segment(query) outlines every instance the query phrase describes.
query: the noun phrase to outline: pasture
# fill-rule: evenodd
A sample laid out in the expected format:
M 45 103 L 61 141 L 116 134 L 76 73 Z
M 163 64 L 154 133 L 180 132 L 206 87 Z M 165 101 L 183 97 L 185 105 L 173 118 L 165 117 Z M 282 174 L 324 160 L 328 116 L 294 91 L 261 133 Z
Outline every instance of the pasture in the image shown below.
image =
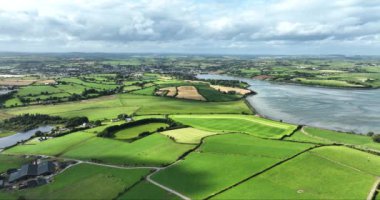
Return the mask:
M 168 124 L 162 123 L 148 123 L 150 124 L 146 124 L 132 127 L 121 130 L 115 133 L 115 139 L 125 140 L 128 139 L 132 139 L 138 137 L 139 135 L 140 134 L 144 132 L 155 132 L 157 129 L 162 127 L 163 128 L 168 127 Z
M 250 179 L 243 183 L 214 197 L 214 199 L 230 199 L 238 196 L 244 199 L 282 199 L 285 197 L 291 199 L 366 199 L 367 196 L 375 180 L 374 174 L 379 175 L 379 158 L 372 155 L 343 147 L 321 147 L 301 155 L 266 172 Z M 354 159 L 361 157 L 360 161 L 369 156 L 369 161 L 362 162 L 358 162 Z
M 151 199 L 172 200 L 177 200 L 181 199 L 179 197 L 164 190 L 146 181 L 142 181 L 116 199 L 121 200 L 130 200 L 132 199 L 137 200 L 139 199 L 144 200 Z
M 20 108 L 1 109 L 0 115 L 9 116 L 27 113 L 36 113 L 54 115 L 65 117 L 82 116 L 86 116 L 91 120 L 98 120 L 111 119 L 122 113 L 130 114 L 135 113 L 140 115 L 155 114 L 178 114 L 201 113 L 233 113 L 238 114 L 243 112 L 248 113 L 252 113 L 242 100 L 231 102 L 202 102 L 176 99 L 172 99 L 161 97 L 126 94 L 125 94 L 117 95 L 103 97 L 75 102 L 56 104 L 58 105 L 44 105 L 28 106 Z
M 86 160 L 94 160 L 99 162 L 123 165 L 153 165 L 155 166 L 166 165 L 174 161 L 184 153 L 194 147 L 194 145 L 186 144 L 177 144 L 165 136 L 158 134 L 151 135 L 130 143 L 116 140 L 96 137 L 96 135 L 92 133 L 82 132 L 71 133 L 71 134 L 49 140 L 33 145 L 19 145 L 13 148 L 7 150 L 2 153 L 9 154 L 47 155 Z
M 299 152 L 311 147 L 311 145 L 303 144 L 294 144 L 290 145 L 286 142 L 260 139 L 249 135 L 239 134 L 227 134 L 221 135 L 211 136 L 207 138 L 198 150 L 188 155 L 185 160 L 179 162 L 153 175 L 153 179 L 165 185 L 175 189 L 188 196 L 195 199 L 202 199 L 206 197 L 263 170 L 268 167 L 278 162 Z
M 22 165 L 32 160 L 19 156 L 13 156 L 0 154 L 0 174 L 4 172 L 6 172 L 6 170 L 13 168 L 18 168 Z
M 303 129 L 309 134 L 318 138 L 323 138 L 324 140 L 336 143 L 346 144 L 350 144 L 355 145 L 360 148 L 367 149 L 372 149 L 380 151 L 380 143 L 377 143 L 372 140 L 372 138 L 364 135 L 355 134 L 351 134 L 334 131 L 310 127 L 307 127 Z
M 146 169 L 121 169 L 85 164 L 79 164 L 68 169 L 62 173 L 54 177 L 54 181 L 52 183 L 42 186 L 30 189 L 9 193 L 16 198 L 25 197 L 32 199 L 113 199 L 119 196 L 118 195 L 141 179 L 144 176 L 150 172 Z
M 245 133 L 261 137 L 280 138 L 291 133 L 296 127 L 295 125 L 287 124 L 273 121 L 253 116 L 245 115 L 172 115 L 171 118 L 183 124 L 191 126 L 195 128 L 202 129 L 215 132 L 238 132 Z
M 214 135 L 218 133 L 206 131 L 193 128 L 180 128 L 182 129 L 178 129 L 161 132 L 159 133 L 168 136 L 172 138 L 177 142 L 181 143 L 185 143 L 196 144 L 200 142 L 202 138 L 212 135 Z

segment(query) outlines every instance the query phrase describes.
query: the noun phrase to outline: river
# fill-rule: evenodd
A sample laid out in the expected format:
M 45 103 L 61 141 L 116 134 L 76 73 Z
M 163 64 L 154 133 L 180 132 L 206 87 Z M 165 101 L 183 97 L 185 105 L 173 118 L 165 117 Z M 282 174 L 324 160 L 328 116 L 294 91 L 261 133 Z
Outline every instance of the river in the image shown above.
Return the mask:
M 19 142 L 24 141 L 29 139 L 38 131 L 44 132 L 48 132 L 52 130 L 54 128 L 51 126 L 41 126 L 38 128 L 34 129 L 24 132 L 19 132 L 17 133 L 6 137 L 0 138 L 0 149 L 14 145 L 18 143 Z
M 360 133 L 364 134 L 372 131 L 376 133 L 380 133 L 380 89 L 369 90 L 365 89 L 339 89 L 276 83 L 266 81 L 235 77 L 224 75 L 218 75 L 202 74 L 197 76 L 199 79 L 211 79 L 240 80 L 246 82 L 251 86 L 248 88 L 258 93 L 258 94 L 246 98 L 259 114 L 265 117 L 276 120 L 282 120 L 289 123 L 306 125 L 340 131 Z

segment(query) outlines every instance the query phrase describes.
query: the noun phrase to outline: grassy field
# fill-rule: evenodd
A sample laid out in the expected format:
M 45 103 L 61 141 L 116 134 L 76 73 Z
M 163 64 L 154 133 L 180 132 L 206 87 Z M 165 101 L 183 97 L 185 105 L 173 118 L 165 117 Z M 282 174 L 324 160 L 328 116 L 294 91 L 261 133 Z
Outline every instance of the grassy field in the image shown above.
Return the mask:
M 3 152 L 3 153 L 8 154 L 17 154 L 38 155 L 45 155 L 56 156 L 61 154 L 65 151 L 74 146 L 79 145 L 92 138 L 96 137 L 96 135 L 92 133 L 82 132 L 75 132 L 77 133 L 72 133 L 68 135 L 52 139 L 39 143 L 35 145 L 19 145 L 9 149 Z
M 240 132 L 262 137 L 280 138 L 291 133 L 297 126 L 273 121 L 257 117 L 246 115 L 174 115 L 170 117 L 182 123 L 193 127 L 210 131 L 219 132 Z
M 379 158 L 373 155 L 342 147 L 323 147 L 303 154 L 271 170 L 249 180 L 219 195 L 215 196 L 215 199 L 229 199 L 237 197 L 244 199 L 282 199 L 285 197 L 289 199 L 366 199 L 367 195 L 375 180 L 374 174 L 379 175 Z M 356 158 L 359 158 L 359 162 L 357 162 Z
M 0 138 L 9 136 L 14 134 L 17 132 L 5 130 L 0 130 Z
M 205 140 L 200 149 L 186 157 L 186 159 L 154 175 L 153 179 L 182 193 L 194 199 L 202 199 L 260 171 L 280 161 L 285 158 L 311 147 L 311 145 L 299 144 L 294 144 L 290 145 L 286 142 L 260 139 L 249 135 L 239 134 L 224 134 L 226 135 L 211 136 Z
M 149 87 L 139 90 L 137 90 L 132 92 L 133 94 L 146 95 L 153 95 L 155 90 L 155 87 Z
M 132 188 L 118 198 L 116 199 L 121 200 L 129 200 L 133 199 L 135 200 L 139 199 L 144 200 L 150 199 L 171 200 L 175 200 L 180 199 L 179 197 L 168 192 L 146 181 L 142 181 L 137 185 Z
M 175 141 L 181 143 L 185 143 L 196 144 L 200 142 L 202 138 L 212 135 L 214 135 L 218 133 L 206 131 L 193 128 L 181 128 L 183 129 L 178 129 L 166 131 L 159 133 L 173 138 L 174 138 Z
M 168 124 L 162 123 L 148 123 L 150 124 L 146 124 L 132 127 L 121 130 L 115 133 L 115 138 L 118 139 L 124 140 L 125 139 L 130 139 L 138 137 L 142 132 L 154 132 L 159 128 L 164 127 L 164 128 L 169 126 Z
M 54 177 L 54 181 L 52 183 L 39 187 L 31 189 L 17 191 L 10 193 L 16 198 L 24 197 L 28 199 L 111 199 L 115 198 L 126 189 L 138 181 L 149 172 L 149 170 L 143 169 L 120 169 L 104 167 L 86 164 L 80 164 L 73 167 Z
M 131 165 L 152 165 L 157 166 L 169 164 L 175 161 L 177 158 L 190 149 L 194 147 L 193 145 L 177 144 L 172 141 L 168 138 L 159 134 L 155 134 L 143 138 L 132 143 L 130 143 L 109 139 L 100 138 L 96 137 L 72 148 L 63 154 L 63 157 L 73 158 L 87 160 L 96 160 L 107 163 Z
M 25 158 L 18 156 L 12 156 L 4 155 L 0 154 L 0 174 L 5 171 L 12 168 L 17 168 L 21 167 L 22 163 L 23 164 L 27 163 L 32 160 L 30 159 Z
M 311 135 L 307 135 L 305 134 L 301 131 L 297 131 L 289 137 L 284 138 L 284 140 L 294 141 L 307 142 L 323 144 L 331 144 L 334 143 L 326 139 L 318 137 L 314 137 Z
M 130 114 L 134 112 L 140 115 L 153 114 L 177 114 L 200 113 L 233 113 L 238 114 L 243 112 L 248 113 L 252 113 L 242 100 L 230 102 L 201 102 L 160 97 L 126 94 L 116 95 L 87 100 L 76 102 L 65 103 L 54 105 L 46 105 L 30 106 L 19 108 L 4 109 L 0 111 L 0 116 L 8 116 L 26 113 L 37 113 L 62 116 L 63 117 L 86 116 L 93 120 L 101 119 L 99 120 L 115 118 L 119 114 L 123 113 Z
M 327 141 L 338 143 L 357 145 L 358 147 L 365 148 L 374 149 L 380 151 L 380 143 L 377 143 L 372 140 L 372 138 L 364 135 L 352 134 L 343 133 L 334 131 L 315 128 L 309 127 L 305 128 L 304 128 L 307 133 L 316 137 L 325 139 Z
M 300 83 L 310 85 L 328 86 L 335 87 L 364 87 L 361 85 L 353 84 L 346 82 L 348 81 L 340 80 L 322 80 L 312 79 L 300 78 L 296 78 L 298 79 L 294 79 L 294 81 Z
M 86 160 L 94 160 L 106 163 L 132 165 L 154 165 L 156 166 L 168 164 L 175 161 L 177 158 L 190 149 L 195 145 L 177 144 L 165 136 L 158 134 L 154 134 L 131 143 L 110 139 L 96 137 L 96 135 L 92 133 L 82 132 L 77 132 L 65 136 L 49 140 L 33 145 L 20 145 L 5 151 L 4 154 L 24 154 L 47 155 L 51 155 Z
M 242 95 L 234 94 L 225 94 L 218 91 L 208 85 L 198 85 L 196 87 L 198 91 L 203 97 L 207 99 L 207 101 L 218 102 L 230 101 L 234 101 L 238 100 L 242 98 Z

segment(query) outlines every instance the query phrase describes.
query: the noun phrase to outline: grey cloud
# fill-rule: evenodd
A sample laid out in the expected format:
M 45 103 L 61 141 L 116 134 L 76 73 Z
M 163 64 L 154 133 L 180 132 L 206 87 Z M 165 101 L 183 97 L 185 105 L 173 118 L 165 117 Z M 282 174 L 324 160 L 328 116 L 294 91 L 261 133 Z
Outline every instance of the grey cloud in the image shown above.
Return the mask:
M 165 48 L 173 46 L 177 48 L 196 43 L 200 49 L 208 45 L 224 47 L 250 48 L 250 45 L 263 44 L 279 41 L 291 45 L 307 43 L 330 41 L 341 42 L 366 40 L 378 45 L 380 29 L 380 1 L 350 0 L 343 1 L 297 0 L 265 1 L 255 3 L 234 1 L 234 3 L 222 3 L 218 1 L 168 1 L 164 0 L 150 1 L 129 1 L 114 0 L 110 1 L 93 1 L 80 4 L 64 2 L 58 5 L 51 5 L 51 12 L 37 8 L 14 10 L 0 9 L 0 41 L 39 41 L 42 47 L 44 42 L 63 46 L 82 45 L 85 50 L 95 46 L 116 46 L 122 48 L 140 41 L 142 47 L 148 43 L 152 46 L 158 45 Z

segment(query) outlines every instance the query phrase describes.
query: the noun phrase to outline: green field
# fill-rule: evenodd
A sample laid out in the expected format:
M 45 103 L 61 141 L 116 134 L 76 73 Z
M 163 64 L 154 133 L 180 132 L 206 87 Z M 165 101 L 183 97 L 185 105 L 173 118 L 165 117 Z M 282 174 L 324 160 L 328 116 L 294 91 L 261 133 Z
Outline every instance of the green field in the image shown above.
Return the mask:
M 65 117 L 82 116 L 86 116 L 93 120 L 111 119 L 122 113 L 130 114 L 134 112 L 140 115 L 153 114 L 177 114 L 200 113 L 233 113 L 238 114 L 243 112 L 248 113 L 252 113 L 242 100 L 230 102 L 203 102 L 160 97 L 126 94 L 121 95 L 117 95 L 104 97 L 76 102 L 65 103 L 54 105 L 44 105 L 30 106 L 19 108 L 14 108 L 1 110 L 2 115 L 15 115 L 27 113 L 36 113 L 54 115 Z
M 32 160 L 30 159 L 25 158 L 18 156 L 11 156 L 0 154 L 0 174 L 4 172 L 6 172 L 6 170 L 13 168 L 17 168 L 21 167 L 22 163 L 23 164 L 27 163 Z
M 366 149 L 372 149 L 380 151 L 380 143 L 377 143 L 372 140 L 372 138 L 364 135 L 352 134 L 343 133 L 334 131 L 315 128 L 309 127 L 303 129 L 311 135 L 316 137 L 318 138 L 322 138 L 328 141 L 336 143 L 349 144 L 355 145 L 361 148 Z
M 0 130 L 0 138 L 9 136 L 14 134 L 17 132 L 5 130 Z
M 130 143 L 114 140 L 95 137 L 79 145 L 75 146 L 63 154 L 63 157 L 73 158 L 87 160 L 94 160 L 106 163 L 129 165 L 151 165 L 155 166 L 166 165 L 172 163 L 184 153 L 194 147 L 193 145 L 177 144 L 172 141 L 168 138 L 159 134 L 154 134 Z
M 118 198 L 116 199 L 121 200 L 139 199 L 142 200 L 152 199 L 169 200 L 174 200 L 181 199 L 175 195 L 168 192 L 146 181 L 142 181 L 137 185 L 132 188 Z
M 294 81 L 299 83 L 311 85 L 329 86 L 336 87 L 364 87 L 361 85 L 353 84 L 346 82 L 348 81 L 338 80 L 322 80 L 312 79 L 300 78 L 296 78 L 298 79 L 294 79 Z
M 155 90 L 155 87 L 149 87 L 139 90 L 137 90 L 132 92 L 133 94 L 144 95 L 153 95 Z
M 234 101 L 238 100 L 242 98 L 242 95 L 234 94 L 225 94 L 218 91 L 208 85 L 201 84 L 203 85 L 197 85 L 196 87 L 199 93 L 208 101 L 215 102 Z
M 68 169 L 61 174 L 54 177 L 54 181 L 52 183 L 32 189 L 22 190 L 10 193 L 16 199 L 22 197 L 29 199 L 112 199 L 118 197 L 118 195 L 138 181 L 150 171 L 146 169 L 119 169 L 86 164 L 79 164 Z
M 380 159 L 376 156 L 343 147 L 322 147 L 303 154 L 293 159 L 251 179 L 219 195 L 215 196 L 215 199 L 229 199 L 237 197 L 244 199 L 282 199 L 285 197 L 288 199 L 366 199 L 367 196 L 375 180 L 375 175 L 380 175 Z
M 174 115 L 170 117 L 182 123 L 193 127 L 210 131 L 219 132 L 240 132 L 249 134 L 261 137 L 280 138 L 293 132 L 296 126 L 288 124 L 273 121 L 257 117 L 246 115 Z
M 202 138 L 212 135 L 214 135 L 218 133 L 206 131 L 193 128 L 181 128 L 183 129 L 178 129 L 166 131 L 159 133 L 170 137 L 172 137 L 176 142 L 183 143 L 187 143 L 196 144 L 200 142 Z
M 56 156 L 61 154 L 66 151 L 70 148 L 74 146 L 79 145 L 92 138 L 96 137 L 96 135 L 91 133 L 83 132 L 76 132 L 64 136 L 52 139 L 39 143 L 35 145 L 18 145 L 3 152 L 6 154 L 15 154 L 38 155 L 45 155 Z
M 127 139 L 132 139 L 138 137 L 139 135 L 140 134 L 144 132 L 154 132 L 159 128 L 163 127 L 164 128 L 169 126 L 168 124 L 162 123 L 148 123 L 150 124 L 146 124 L 132 127 L 121 130 L 115 133 L 115 138 L 118 139 L 124 140 Z
M 84 132 L 76 132 L 68 135 L 52 139 L 33 145 L 20 145 L 5 151 L 4 154 L 18 154 L 51 155 L 86 160 L 92 160 L 107 163 L 127 165 L 156 165 L 154 166 L 165 165 L 174 162 L 177 158 L 190 149 L 195 145 L 177 144 L 165 136 L 158 134 L 154 134 L 135 141 L 132 143 L 110 139 L 96 137 L 95 134 Z
M 260 139 L 249 135 L 239 134 L 227 134 L 223 135 L 213 136 L 207 138 L 202 145 L 200 149 L 186 157 L 186 159 L 168 168 L 161 171 L 153 176 L 153 179 L 190 197 L 196 199 L 206 198 L 210 195 L 244 179 L 278 162 L 299 152 L 311 147 L 313 145 L 291 143 L 292 145 L 286 142 Z

